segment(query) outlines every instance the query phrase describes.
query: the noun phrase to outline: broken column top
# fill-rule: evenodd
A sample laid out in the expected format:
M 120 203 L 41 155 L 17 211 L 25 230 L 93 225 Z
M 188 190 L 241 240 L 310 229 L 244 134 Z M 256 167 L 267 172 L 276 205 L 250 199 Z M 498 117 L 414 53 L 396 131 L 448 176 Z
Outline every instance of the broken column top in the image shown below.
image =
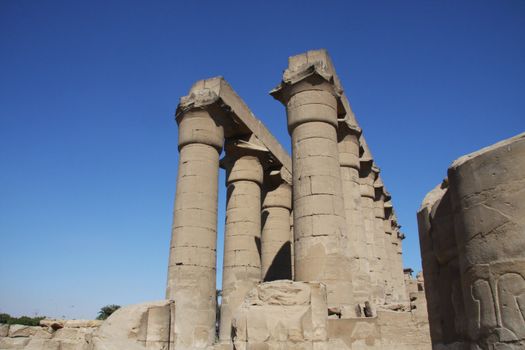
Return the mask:
M 456 168 L 473 159 L 493 151 L 499 149 L 506 147 L 511 147 L 512 144 L 516 142 L 521 142 L 525 140 L 525 132 L 515 136 L 502 141 L 496 143 L 490 146 L 485 147 L 479 150 L 463 156 L 459 158 L 454 161 L 450 168 Z
M 342 94 L 342 90 L 340 82 L 337 76 L 332 62 L 326 50 L 324 48 L 319 50 L 311 50 L 288 58 L 288 68 L 284 71 L 281 83 L 269 93 L 273 96 L 273 97 L 283 103 L 286 101 L 286 88 L 303 80 L 309 77 L 316 76 L 329 83 L 333 84 L 333 91 L 337 98 Z
M 269 152 L 275 168 L 281 168 L 282 176 L 285 181 L 290 182 L 292 167 L 291 158 L 279 142 L 256 116 L 251 111 L 246 104 L 236 93 L 224 78 L 219 76 L 195 82 L 186 96 L 181 97 L 175 116 L 178 122 L 186 111 L 193 109 L 205 109 L 218 118 L 217 122 L 221 123 L 224 128 L 225 138 L 239 138 L 243 139 L 250 135 L 250 141 L 255 142 L 265 147 Z

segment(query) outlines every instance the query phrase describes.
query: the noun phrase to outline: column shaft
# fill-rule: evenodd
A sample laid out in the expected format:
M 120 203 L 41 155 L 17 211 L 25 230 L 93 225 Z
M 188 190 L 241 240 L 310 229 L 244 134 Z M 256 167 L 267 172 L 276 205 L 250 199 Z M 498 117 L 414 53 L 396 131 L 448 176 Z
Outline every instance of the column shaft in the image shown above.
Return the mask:
M 176 305 L 175 332 L 177 349 L 192 349 L 205 348 L 214 343 L 216 303 L 215 294 L 216 256 L 217 202 L 219 154 L 222 143 L 222 129 L 217 127 L 206 111 L 187 112 L 179 123 L 179 146 L 180 150 L 178 175 L 168 273 L 167 298 L 174 300 Z
M 257 157 L 244 155 L 236 157 L 227 153 L 227 157 L 233 157 L 227 167 L 227 199 L 223 273 L 222 296 L 220 328 L 220 341 L 224 343 L 231 343 L 231 325 L 233 314 L 242 303 L 247 293 L 261 281 L 261 260 L 260 256 L 261 242 L 261 186 L 263 174 L 262 167 Z
M 376 194 L 374 202 L 374 236 L 375 258 L 377 261 L 377 293 L 376 295 L 380 303 L 384 303 L 386 299 L 386 286 L 387 282 L 386 273 L 387 268 L 386 263 L 385 233 L 384 228 L 384 212 L 383 187 L 376 187 L 375 190 Z M 381 179 L 377 178 L 376 183 Z
M 403 260 L 402 253 L 402 235 L 397 228 L 393 235 L 395 253 L 394 272 L 393 270 L 394 276 L 395 290 L 400 302 L 408 302 L 408 296 L 407 289 L 405 284 Z
M 359 149 L 358 132 L 350 129 L 345 124 L 340 124 L 339 129 L 339 150 L 345 210 L 349 241 L 348 248 L 348 253 L 351 258 L 353 291 L 355 302 L 364 307 L 364 303 L 370 299 L 370 279 L 369 272 L 370 268 L 367 253 L 367 243 L 365 231 L 360 190 L 359 175 L 360 162 L 359 161 Z
M 385 254 L 385 263 L 384 261 L 385 271 L 384 270 L 386 282 L 385 291 L 386 302 L 389 303 L 398 301 L 395 291 L 394 274 L 393 266 L 395 259 L 394 250 L 392 244 L 392 230 L 391 223 L 390 214 L 387 214 L 385 209 L 385 217 L 383 221 L 384 242 Z
M 293 184 L 295 251 L 295 279 L 299 281 L 319 281 L 325 283 L 327 290 L 328 305 L 332 308 L 353 308 L 350 258 L 348 254 L 348 235 L 346 226 L 336 131 L 337 119 L 337 102 L 329 87 L 318 86 L 303 86 L 305 90 L 292 94 L 287 104 L 288 123 L 292 138 Z
M 282 183 L 275 185 L 271 185 L 265 184 L 270 188 L 265 191 L 263 203 L 262 220 L 262 253 L 261 257 L 263 281 L 270 281 L 282 279 L 292 279 L 291 260 L 291 229 L 290 220 L 291 198 L 291 186 L 283 181 Z
M 375 178 L 375 173 L 371 170 L 371 166 L 370 162 L 361 162 L 360 179 L 361 203 L 362 212 L 364 220 L 364 228 L 366 239 L 366 248 L 367 259 L 369 262 L 369 272 L 371 289 L 370 290 L 370 294 L 375 304 L 377 301 L 378 271 L 379 269 L 376 251 L 375 240 L 375 224 L 374 205 L 375 191 L 373 185 Z

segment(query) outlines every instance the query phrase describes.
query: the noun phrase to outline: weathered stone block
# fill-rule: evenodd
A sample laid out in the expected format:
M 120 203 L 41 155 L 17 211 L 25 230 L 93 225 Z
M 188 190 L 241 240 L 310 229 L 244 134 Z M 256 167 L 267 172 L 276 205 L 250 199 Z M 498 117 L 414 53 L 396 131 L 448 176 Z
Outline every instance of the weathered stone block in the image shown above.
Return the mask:
M 28 337 L 12 338 L 7 337 L 4 337 L 0 338 L 0 349 L 3 350 L 7 350 L 24 349 L 24 347 L 28 344 L 30 340 Z
M 150 302 L 123 307 L 119 309 L 108 318 L 93 334 L 92 340 L 93 344 L 93 350 L 142 350 L 146 349 L 151 350 L 167 350 L 172 336 L 171 332 L 175 310 L 173 306 L 173 301 L 167 301 Z
M 0 324 L 0 337 L 7 337 L 9 333 L 9 325 L 7 324 Z
M 249 292 L 244 302 L 234 316 L 234 343 L 235 349 L 312 349 L 314 342 L 327 342 L 326 322 L 327 318 L 326 294 L 324 285 L 317 283 L 312 283 L 285 281 L 275 281 L 261 284 Z
M 23 337 L 31 337 L 47 339 L 51 338 L 52 334 L 45 328 L 38 326 L 34 326 L 16 325 L 10 325 L 8 336 L 12 338 Z

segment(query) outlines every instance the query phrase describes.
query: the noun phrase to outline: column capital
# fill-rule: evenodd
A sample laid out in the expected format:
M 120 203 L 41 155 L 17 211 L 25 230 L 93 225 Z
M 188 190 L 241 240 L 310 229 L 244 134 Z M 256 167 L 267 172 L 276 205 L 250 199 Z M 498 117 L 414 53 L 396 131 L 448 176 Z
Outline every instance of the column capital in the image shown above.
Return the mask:
M 216 120 L 205 110 L 199 109 L 191 109 L 180 115 L 177 120 L 179 127 L 179 136 L 178 140 L 179 150 L 186 145 L 196 143 L 205 144 L 214 147 L 220 152 L 221 152 L 224 142 L 224 130 L 222 126 L 218 124 Z
M 375 180 L 373 186 L 379 193 L 378 193 L 380 197 L 383 193 L 383 190 L 384 184 L 380 175 L 379 176 L 379 172 L 376 172 L 377 175 Z M 374 170 L 372 167 L 372 171 Z
M 276 170 L 265 171 L 264 181 L 263 202 L 262 208 L 274 207 L 282 207 L 291 210 L 292 206 L 292 196 L 291 175 L 283 168 Z
M 209 88 L 197 89 L 194 84 L 191 89 L 188 95 L 181 97 L 175 113 L 175 118 L 178 124 L 180 120 L 185 113 L 191 110 L 196 109 L 205 109 L 210 105 L 215 103 L 219 100 L 219 96 L 216 92 Z
M 227 184 L 237 181 L 243 180 L 248 181 L 252 181 L 262 185 L 263 181 L 264 172 L 263 170 L 265 163 L 269 162 L 270 157 L 269 152 L 266 148 L 252 138 L 248 141 L 239 139 L 230 139 L 226 141 L 225 148 L 225 155 L 220 162 L 220 166 L 225 169 L 227 174 L 226 179 Z
M 283 75 L 281 83 L 274 89 L 270 93 L 273 97 L 285 105 L 287 109 L 288 130 L 290 134 L 299 125 L 310 122 L 321 122 L 329 124 L 337 129 L 338 118 L 341 102 L 342 90 L 329 57 L 325 50 L 317 50 L 290 57 L 288 66 Z
M 342 119 L 344 120 L 339 119 L 338 122 L 338 137 L 339 139 L 343 139 L 348 135 L 354 135 L 359 139 L 362 133 L 362 129 L 357 125 L 352 123 L 351 121 L 347 119 Z
M 360 150 L 359 138 L 361 133 L 361 129 L 357 126 L 351 124 L 345 120 L 339 120 L 337 131 L 338 140 L 339 156 L 340 165 L 343 167 L 355 168 L 353 169 L 360 170 L 359 148 Z
M 384 203 L 385 219 L 390 220 L 393 212 L 393 207 L 392 203 L 390 199 L 387 199 Z M 391 222 L 389 225 L 391 226 Z
M 282 103 L 286 104 L 291 96 L 298 92 L 305 90 L 329 90 L 337 99 L 341 96 L 343 91 L 330 58 L 326 50 L 313 50 L 301 54 L 289 57 L 288 64 L 288 68 L 284 71 L 281 83 L 269 93 Z

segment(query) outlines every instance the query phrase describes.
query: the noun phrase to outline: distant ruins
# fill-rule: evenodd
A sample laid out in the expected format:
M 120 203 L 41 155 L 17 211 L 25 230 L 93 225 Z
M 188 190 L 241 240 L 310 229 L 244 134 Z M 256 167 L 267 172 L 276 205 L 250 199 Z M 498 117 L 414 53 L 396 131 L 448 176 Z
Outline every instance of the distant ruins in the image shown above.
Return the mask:
M 525 133 L 457 160 L 449 170 L 448 179 L 426 196 L 418 216 L 424 274 L 413 278 L 411 269 L 402 269 L 402 234 L 390 197 L 326 50 L 315 50 L 291 57 L 280 83 L 270 94 L 286 107 L 288 130 L 292 140 L 292 158 L 221 76 L 196 82 L 177 107 L 179 162 L 169 261 L 166 300 L 122 307 L 104 322 L 47 320 L 38 327 L 0 325 L 0 349 L 91 350 L 396 350 L 512 350 L 525 349 Z M 222 296 L 218 298 L 216 286 L 216 265 L 219 176 L 220 167 L 226 171 L 227 198 L 224 237 Z
M 499 349 L 512 350 L 525 349 L 525 133 L 457 159 L 448 170 L 448 178 L 427 195 L 418 214 L 419 231 L 423 266 L 428 304 L 430 327 L 434 349 L 474 349 L 478 350 Z

